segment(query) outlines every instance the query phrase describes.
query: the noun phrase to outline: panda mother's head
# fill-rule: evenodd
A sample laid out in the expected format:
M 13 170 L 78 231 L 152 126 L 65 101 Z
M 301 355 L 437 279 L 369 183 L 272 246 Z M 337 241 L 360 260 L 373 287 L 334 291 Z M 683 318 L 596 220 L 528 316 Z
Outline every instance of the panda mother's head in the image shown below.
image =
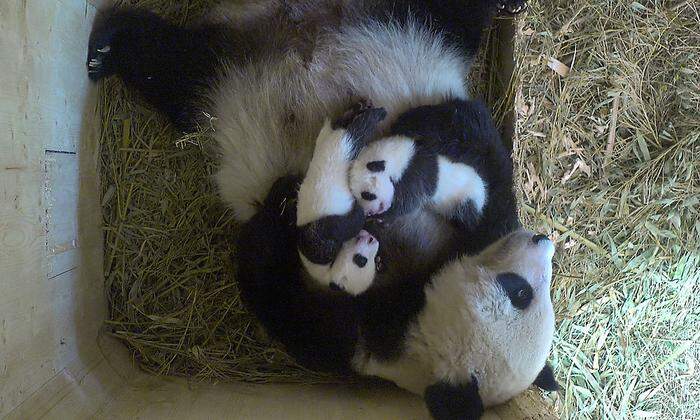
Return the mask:
M 431 285 L 426 287 L 426 303 L 408 340 L 408 351 L 412 357 L 427 362 L 430 375 L 424 391 L 427 403 L 435 417 L 457 417 L 466 410 L 479 409 L 504 402 L 517 395 L 534 383 L 545 389 L 556 389 L 551 370 L 545 363 L 552 343 L 554 328 L 554 316 L 550 293 L 554 244 L 545 236 L 521 229 L 506 236 L 475 256 L 464 256 L 448 265 L 432 278 Z M 448 410 L 455 415 L 440 415 L 440 410 Z

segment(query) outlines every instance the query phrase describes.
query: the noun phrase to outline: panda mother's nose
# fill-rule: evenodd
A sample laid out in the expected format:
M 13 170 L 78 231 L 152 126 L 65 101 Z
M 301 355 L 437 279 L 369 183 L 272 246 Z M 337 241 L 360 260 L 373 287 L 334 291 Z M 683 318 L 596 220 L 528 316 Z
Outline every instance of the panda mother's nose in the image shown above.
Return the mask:
M 548 242 L 549 238 L 545 235 L 541 234 L 536 234 L 538 235 L 534 235 L 532 238 L 533 243 L 537 244 L 544 240 L 547 240 Z

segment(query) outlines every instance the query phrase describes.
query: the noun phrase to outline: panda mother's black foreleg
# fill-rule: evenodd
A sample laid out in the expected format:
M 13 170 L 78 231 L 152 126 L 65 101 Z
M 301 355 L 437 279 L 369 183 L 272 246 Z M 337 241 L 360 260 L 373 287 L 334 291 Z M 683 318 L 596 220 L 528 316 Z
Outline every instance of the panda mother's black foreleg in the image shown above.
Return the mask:
M 100 11 L 94 23 L 90 37 L 87 58 L 88 75 L 93 82 L 112 75 L 117 75 L 131 88 L 140 92 L 148 102 L 168 117 L 181 131 L 195 131 L 200 118 L 199 111 L 203 101 L 201 96 L 216 76 L 222 62 L 228 59 L 239 60 L 244 50 L 241 36 L 223 25 L 207 24 L 187 28 L 178 26 L 147 10 L 135 8 L 110 7 Z

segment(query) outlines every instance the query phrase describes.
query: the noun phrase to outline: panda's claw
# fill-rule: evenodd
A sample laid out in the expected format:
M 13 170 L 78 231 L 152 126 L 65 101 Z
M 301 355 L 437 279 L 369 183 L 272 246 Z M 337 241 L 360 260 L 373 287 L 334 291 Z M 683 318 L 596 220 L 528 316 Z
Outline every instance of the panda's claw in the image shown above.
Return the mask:
M 517 14 L 523 12 L 527 7 L 527 0 L 498 0 L 496 6 L 498 10 L 503 11 L 510 14 Z
M 333 128 L 346 128 L 363 112 L 371 107 L 368 100 L 361 98 L 350 106 L 342 115 L 333 122 Z
M 112 46 L 108 44 L 90 48 L 88 55 L 87 66 L 89 77 L 93 80 L 98 80 L 109 75 L 109 71 L 105 65 L 106 60 L 112 50 Z

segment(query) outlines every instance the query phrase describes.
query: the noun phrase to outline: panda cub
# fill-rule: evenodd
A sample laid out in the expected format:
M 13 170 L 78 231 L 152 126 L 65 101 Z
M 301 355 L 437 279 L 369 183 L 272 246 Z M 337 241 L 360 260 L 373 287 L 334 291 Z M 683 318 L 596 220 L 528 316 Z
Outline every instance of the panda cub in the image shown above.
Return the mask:
M 373 136 L 379 123 L 387 116 L 383 108 L 372 108 L 364 101 L 360 101 L 341 117 L 332 123 L 326 120 L 316 141 L 314 152 L 309 168 L 299 190 L 297 202 L 297 225 L 299 229 L 298 247 L 301 260 L 311 277 L 322 285 L 337 291 L 345 291 L 353 295 L 360 294 L 370 286 L 376 273 L 379 244 L 376 238 L 364 229 L 365 215 L 350 191 L 348 180 L 348 173 L 351 163 Z
M 449 220 L 470 229 L 477 225 L 489 196 L 488 184 L 497 180 L 489 178 L 489 165 L 503 165 L 489 155 L 505 155 L 506 151 L 492 140 L 498 138 L 486 132 L 493 128 L 481 122 L 490 120 L 489 112 L 482 102 L 452 99 L 441 104 L 415 107 L 401 114 L 391 128 L 388 136 L 372 141 L 376 127 L 386 115 L 385 110 L 368 108 L 366 102 L 360 102 L 332 125 L 327 120 L 317 139 L 314 154 L 305 179 L 299 191 L 297 225 L 300 229 L 300 257 L 309 274 L 322 285 L 357 296 L 370 287 L 376 275 L 379 241 L 364 229 L 365 216 L 380 216 L 384 219 L 398 217 L 428 207 Z M 496 199 L 504 193 L 495 189 L 492 199 Z
M 486 152 L 494 149 L 495 145 L 489 143 L 491 136 L 475 136 L 467 139 L 464 133 L 470 132 L 467 126 L 488 119 L 488 110 L 481 102 L 452 99 L 441 104 L 416 107 L 402 114 L 393 125 L 389 136 L 373 143 L 362 151 L 353 163 L 350 174 L 350 189 L 368 216 L 398 217 L 427 206 L 450 220 L 457 220 L 471 227 L 477 223 L 486 203 L 488 195 L 488 183 L 484 176 L 485 166 L 491 163 L 485 157 Z M 471 127 L 473 131 L 483 131 L 482 127 Z

